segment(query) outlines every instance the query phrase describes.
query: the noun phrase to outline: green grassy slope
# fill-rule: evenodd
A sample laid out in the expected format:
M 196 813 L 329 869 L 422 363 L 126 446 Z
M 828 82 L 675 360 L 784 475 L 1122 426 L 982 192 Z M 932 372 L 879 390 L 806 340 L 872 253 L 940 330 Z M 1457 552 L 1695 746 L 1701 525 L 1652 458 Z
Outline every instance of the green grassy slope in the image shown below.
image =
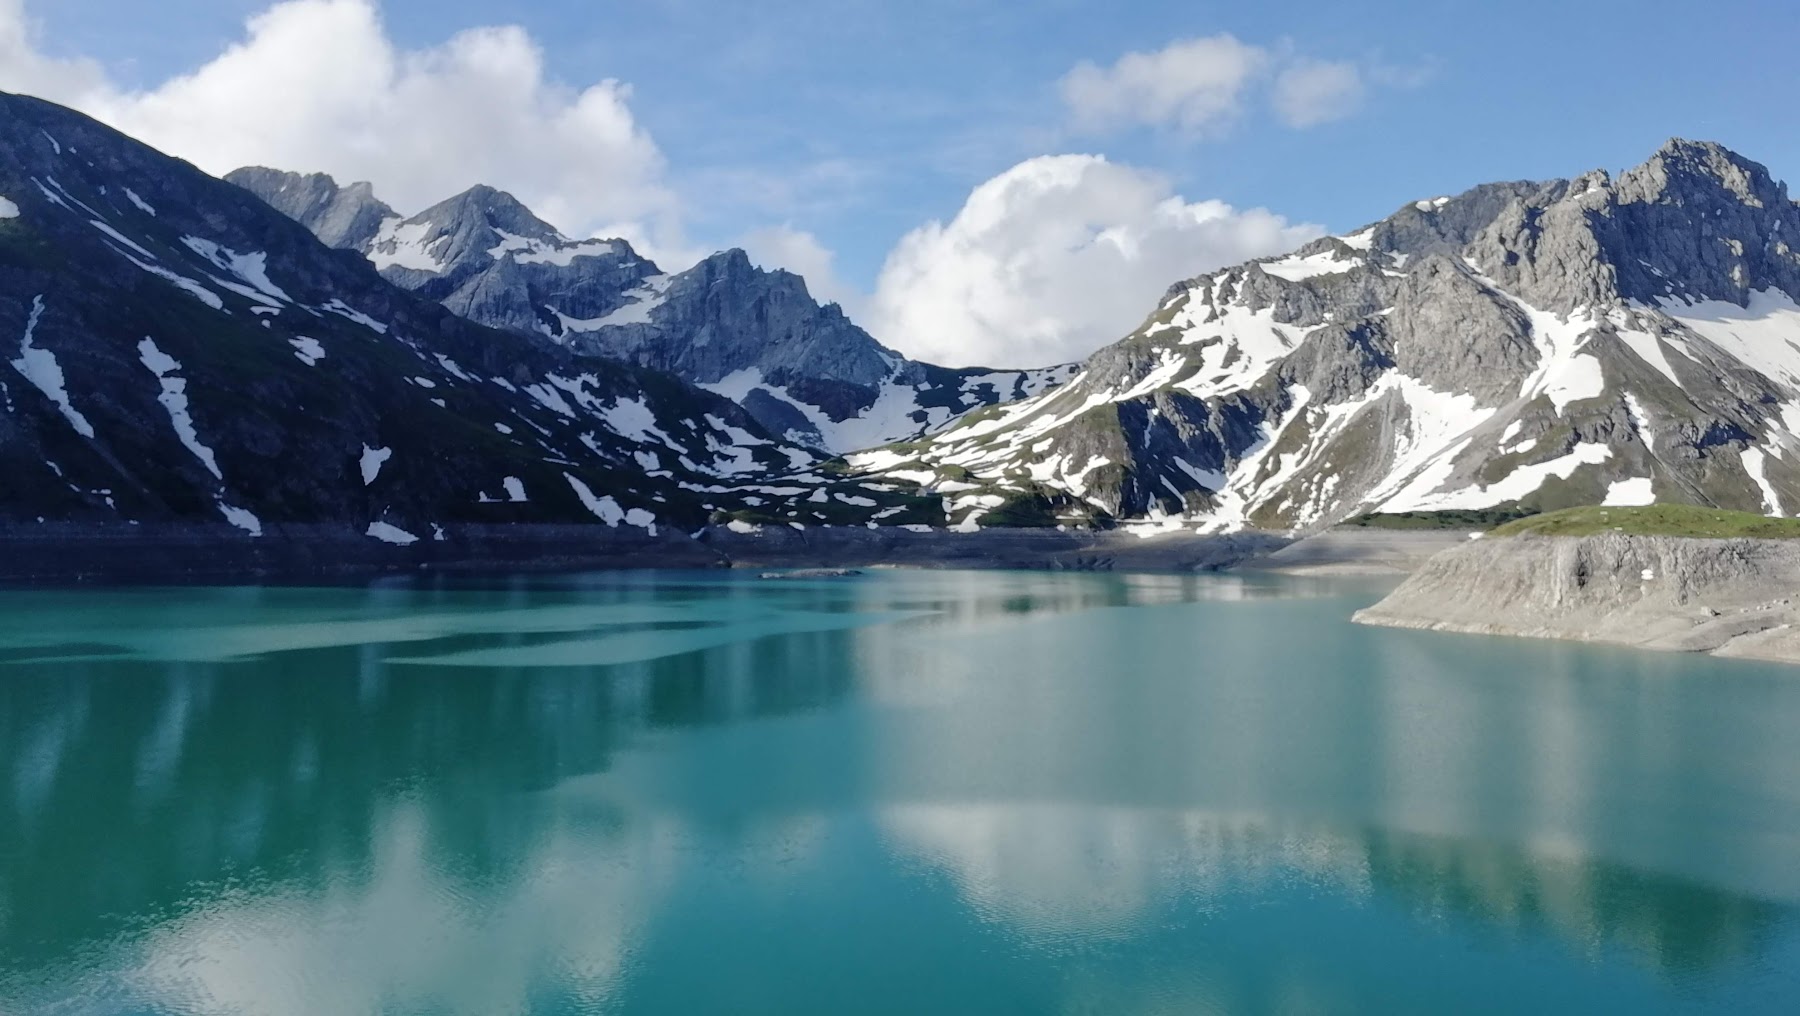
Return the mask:
M 1800 538 L 1800 519 L 1771 518 L 1751 513 L 1721 510 L 1681 504 L 1660 504 L 1641 507 L 1578 507 L 1532 516 L 1499 526 L 1489 535 L 1498 537 L 1526 534 L 1557 536 L 1583 536 L 1612 531 L 1617 531 L 1633 535 L 1714 538 L 1744 537 L 1766 539 Z

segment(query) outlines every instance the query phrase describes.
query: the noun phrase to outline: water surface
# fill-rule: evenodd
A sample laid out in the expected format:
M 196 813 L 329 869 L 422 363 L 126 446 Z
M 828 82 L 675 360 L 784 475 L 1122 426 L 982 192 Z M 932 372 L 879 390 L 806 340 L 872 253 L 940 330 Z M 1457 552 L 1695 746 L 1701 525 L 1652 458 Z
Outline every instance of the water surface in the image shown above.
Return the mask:
M 362 589 L 183 589 L 0 593 L 0 1014 L 706 1013 L 1800 1012 L 1800 670 L 1733 661 L 1357 627 L 1345 621 L 1379 586 L 1270 578 L 898 572 L 842 580 L 768 581 L 740 575 L 649 573 Z

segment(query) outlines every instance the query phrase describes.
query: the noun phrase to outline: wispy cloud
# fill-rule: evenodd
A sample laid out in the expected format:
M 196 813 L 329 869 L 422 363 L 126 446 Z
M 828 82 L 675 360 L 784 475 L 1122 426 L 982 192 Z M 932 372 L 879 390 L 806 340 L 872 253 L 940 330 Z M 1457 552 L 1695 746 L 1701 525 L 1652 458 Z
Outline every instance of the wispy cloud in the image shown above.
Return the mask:
M 1407 88 L 1419 86 L 1433 73 L 1429 66 L 1401 67 L 1370 60 L 1323 60 L 1297 54 L 1288 40 L 1271 47 L 1245 43 L 1228 34 L 1177 40 L 1156 51 L 1126 53 L 1108 67 L 1082 60 L 1060 80 L 1060 88 L 1069 125 L 1077 134 L 1102 135 L 1137 128 L 1167 129 L 1190 139 L 1207 139 L 1225 134 L 1264 100 L 1279 121 L 1292 128 L 1303 129 L 1353 116 L 1363 107 L 1372 87 Z
M 1356 113 L 1363 103 L 1366 91 L 1362 71 L 1355 63 L 1347 61 L 1332 62 L 1311 60 L 1300 60 L 1283 69 L 1274 82 L 1272 98 L 1273 107 L 1281 120 L 1290 127 L 1305 128 L 1346 118 Z
M 1129 52 L 1107 68 L 1086 60 L 1076 65 L 1061 81 L 1062 96 L 1077 129 L 1098 133 L 1129 126 L 1172 126 L 1193 134 L 1205 134 L 1230 125 L 1242 112 L 1246 91 L 1267 69 L 1272 59 L 1265 49 L 1241 42 L 1229 34 L 1176 41 L 1156 52 Z

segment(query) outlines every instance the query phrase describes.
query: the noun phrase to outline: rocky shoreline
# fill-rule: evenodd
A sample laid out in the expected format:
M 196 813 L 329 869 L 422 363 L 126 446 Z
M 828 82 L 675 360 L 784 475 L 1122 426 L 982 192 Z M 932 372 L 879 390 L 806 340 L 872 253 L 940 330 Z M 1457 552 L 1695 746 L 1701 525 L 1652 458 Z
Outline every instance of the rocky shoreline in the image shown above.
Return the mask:
M 1268 555 L 1247 561 L 1242 567 L 1247 570 L 1266 571 L 1292 575 L 1326 576 L 1403 575 L 1412 573 L 1440 552 L 1469 542 L 1471 531 L 1455 529 L 1400 530 L 1368 527 L 1338 527 L 1299 540 Z
M 1584 641 L 1665 651 L 1691 652 L 1800 663 L 1800 540 L 1707 539 L 1603 533 L 1578 537 L 1523 535 L 1470 541 L 1434 556 L 1382 601 L 1354 615 L 1358 623 L 1395 627 Z

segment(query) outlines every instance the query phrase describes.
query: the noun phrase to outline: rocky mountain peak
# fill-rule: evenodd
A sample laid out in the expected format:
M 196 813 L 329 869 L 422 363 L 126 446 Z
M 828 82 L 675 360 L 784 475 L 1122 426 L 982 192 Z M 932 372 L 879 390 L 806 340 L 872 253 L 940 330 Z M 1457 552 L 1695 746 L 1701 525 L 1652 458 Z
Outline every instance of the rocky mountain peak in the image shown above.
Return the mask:
M 710 255 L 699 264 L 707 266 L 707 270 L 723 275 L 740 276 L 754 275 L 762 271 L 752 263 L 746 251 L 741 248 L 729 248 Z
M 742 248 L 732 248 L 709 255 L 688 272 L 705 281 L 706 285 L 727 284 L 766 294 L 778 294 L 787 299 L 803 300 L 810 304 L 817 303 L 803 276 L 780 268 L 765 268 L 755 265 Z M 835 302 L 817 306 L 823 318 L 848 320 Z
M 245 167 L 227 174 L 226 180 L 256 194 L 276 209 L 304 224 L 329 247 L 360 250 L 379 232 L 384 221 L 400 217 L 392 208 L 377 198 L 370 183 L 358 181 L 342 187 L 329 175 L 322 173 L 301 174 L 263 167 Z
M 1792 295 L 1800 292 L 1800 257 L 1788 246 L 1800 228 L 1800 212 L 1766 168 L 1718 144 L 1674 138 L 1642 164 L 1613 177 L 1600 170 L 1512 194 L 1461 252 L 1480 270 L 1535 306 L 1561 314 L 1585 307 L 1720 300 L 1743 306 L 1754 292 L 1775 288 Z
M 1767 168 L 1717 143 L 1673 138 L 1641 165 L 1623 175 L 1620 182 L 1624 200 L 1661 200 L 1673 203 L 1699 203 L 1700 208 L 1721 201 L 1741 203 L 1759 208 L 1788 203 L 1786 186 L 1773 179 Z
M 552 226 L 540 219 L 512 194 L 486 185 L 476 185 L 461 193 L 428 208 L 411 218 L 408 222 L 427 222 L 447 232 L 453 233 L 465 228 L 483 228 L 552 243 L 565 244 L 571 242 Z
M 1552 185 L 1531 181 L 1511 181 L 1481 185 L 1455 195 L 1437 197 L 1410 202 L 1385 219 L 1350 235 L 1373 249 L 1410 257 L 1439 252 L 1460 252 L 1512 204 L 1530 200 Z
M 1753 293 L 1772 289 L 1800 297 L 1800 254 L 1792 246 L 1800 235 L 1800 210 L 1788 196 L 1788 189 L 1763 166 L 1716 143 L 1672 139 L 1643 164 L 1620 175 L 1612 191 L 1613 201 L 1595 216 L 1594 230 L 1606 261 L 1616 270 L 1621 297 L 1643 303 L 1674 299 L 1690 303 L 1715 299 L 1745 306 Z

